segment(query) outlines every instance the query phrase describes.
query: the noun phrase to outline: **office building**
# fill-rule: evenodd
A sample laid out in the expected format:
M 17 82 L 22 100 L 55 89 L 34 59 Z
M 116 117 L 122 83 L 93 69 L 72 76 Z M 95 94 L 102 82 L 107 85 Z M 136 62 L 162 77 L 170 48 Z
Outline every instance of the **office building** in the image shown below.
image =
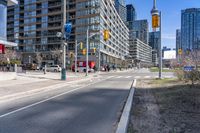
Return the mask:
M 125 1 L 123 0 L 115 0 L 115 7 L 120 17 L 123 21 L 125 24 L 126 22 L 126 10 Z
M 146 44 L 138 39 L 133 39 L 135 40 L 129 40 L 130 47 L 129 50 L 130 55 L 133 59 L 136 66 L 141 67 L 141 65 L 144 66 L 151 66 L 152 64 L 152 48 L 147 44 Z
M 7 6 L 13 5 L 18 3 L 17 2 L 16 0 L 1 0 L 0 3 L 0 53 L 2 53 L 4 48 L 4 47 L 13 46 L 17 46 L 17 44 L 12 42 L 7 41 Z
M 148 21 L 146 20 L 137 20 L 133 22 L 133 29 L 131 35 L 132 33 L 131 38 L 132 36 L 135 40 L 136 38 L 140 40 L 146 44 L 148 44 L 148 38 L 149 40 L 148 36 L 149 32 L 149 28 Z
M 182 49 L 181 46 L 181 31 L 182 30 L 178 29 L 176 31 L 176 53 L 178 56 L 178 50 L 181 49 Z
M 101 61 L 101 65 L 108 64 L 120 64 L 120 63 L 128 53 L 128 29 L 119 16 L 114 6 L 114 0 L 108 0 L 104 1 L 100 0 L 87 0 L 83 1 L 69 0 L 67 3 L 67 21 L 72 23 L 72 31 L 69 41 L 68 39 L 67 56 L 67 63 L 70 59 L 70 53 L 74 53 L 75 45 L 75 41 L 79 42 L 83 42 L 85 48 L 86 40 L 86 33 L 88 28 L 90 36 L 95 34 L 96 35 L 89 39 L 89 61 L 93 61 L 97 64 L 100 59 Z M 19 45 L 18 50 L 24 54 L 24 63 L 28 62 L 28 57 L 31 56 L 37 52 L 43 53 L 43 61 L 47 62 L 51 62 L 55 59 L 51 52 L 52 50 L 57 49 L 61 49 L 61 38 L 56 37 L 56 33 L 62 31 L 63 19 L 63 14 L 62 7 L 63 5 L 61 0 L 44 0 L 46 1 L 36 0 L 32 1 L 20 0 L 20 6 L 9 7 L 8 16 L 10 27 L 8 27 L 8 31 L 8 35 L 9 40 L 13 40 L 13 32 L 9 32 L 9 31 L 13 31 L 19 34 L 19 39 L 14 41 L 18 41 Z M 108 41 L 104 41 L 102 33 L 105 29 L 109 30 L 110 38 Z M 85 61 L 85 55 L 82 54 L 82 50 L 78 48 L 78 61 Z M 92 51 L 96 47 L 96 52 Z
M 151 49 L 158 50 L 159 43 L 160 37 L 160 32 L 158 31 L 156 32 L 149 32 L 149 45 L 153 48 Z
M 149 32 L 149 46 L 153 47 L 152 48 L 152 52 L 153 56 L 152 57 L 152 61 L 155 67 L 156 66 L 158 65 L 158 60 L 159 54 L 158 56 L 159 46 L 160 36 L 160 32 L 158 31 L 154 32 Z
M 182 10 L 181 19 L 181 48 L 185 51 L 189 49 L 191 50 L 196 49 L 200 49 L 200 8 L 187 8 L 189 9 Z
M 136 19 L 136 11 L 133 5 L 131 4 L 127 5 L 126 4 L 126 8 L 127 14 L 126 12 L 127 16 L 127 27 L 130 29 L 128 30 L 133 30 L 133 23 Z

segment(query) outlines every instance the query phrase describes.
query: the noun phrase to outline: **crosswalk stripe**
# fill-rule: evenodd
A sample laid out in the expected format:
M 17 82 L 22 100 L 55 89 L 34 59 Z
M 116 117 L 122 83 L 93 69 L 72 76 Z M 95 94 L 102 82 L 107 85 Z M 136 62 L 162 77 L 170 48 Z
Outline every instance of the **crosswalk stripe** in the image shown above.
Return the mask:
M 131 76 L 126 76 L 128 77 L 124 77 L 127 79 L 133 77 Z
M 107 78 L 113 78 L 115 76 L 110 76 Z
M 144 78 L 149 79 L 147 78 L 151 78 L 151 76 L 145 76 Z
M 142 76 L 136 76 L 134 78 L 138 79 Z
M 124 76 L 117 76 L 119 77 L 114 77 L 117 78 L 122 78 Z

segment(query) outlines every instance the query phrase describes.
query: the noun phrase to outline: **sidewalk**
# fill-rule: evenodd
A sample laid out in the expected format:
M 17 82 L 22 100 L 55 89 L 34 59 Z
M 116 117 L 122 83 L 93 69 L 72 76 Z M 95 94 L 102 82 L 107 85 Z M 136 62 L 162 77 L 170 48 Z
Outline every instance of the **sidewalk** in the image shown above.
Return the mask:
M 19 78 L 19 76 L 24 77 L 34 78 L 45 79 L 56 80 L 60 80 L 61 78 L 61 73 L 55 72 L 47 72 L 45 75 L 43 72 L 39 71 L 29 71 L 25 73 L 20 73 L 16 74 L 18 75 Z M 71 72 L 66 72 L 66 76 L 67 80 L 70 80 L 72 78 L 81 77 L 85 77 L 85 73 L 77 73 L 77 76 L 75 73 Z M 89 74 L 91 75 L 95 74 L 93 73 Z
M 70 85 L 82 82 L 89 81 L 94 78 L 98 76 L 94 75 L 91 75 L 87 77 L 86 77 L 82 75 L 72 76 L 73 75 L 69 76 L 68 77 L 66 81 L 56 80 L 55 80 L 57 76 L 57 79 L 59 75 L 55 74 L 48 74 L 42 77 L 43 76 L 39 74 L 35 74 L 33 77 L 34 74 L 21 74 L 16 78 L 18 79 L 14 80 L 0 81 L 0 102 L 4 100 L 9 100 L 14 99 L 25 96 L 30 95 L 34 93 L 42 92 L 55 89 L 57 88 L 61 88 L 66 86 L 70 86 Z M 54 79 L 48 79 L 48 76 L 54 76 Z

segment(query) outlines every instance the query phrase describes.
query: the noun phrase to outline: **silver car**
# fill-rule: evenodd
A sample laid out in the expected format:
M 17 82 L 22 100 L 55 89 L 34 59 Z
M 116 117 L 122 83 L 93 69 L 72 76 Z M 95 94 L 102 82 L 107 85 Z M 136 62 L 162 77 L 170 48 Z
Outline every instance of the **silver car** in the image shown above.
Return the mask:
M 47 72 L 61 72 L 62 68 L 58 65 L 50 65 L 52 66 L 47 66 L 46 69 Z M 43 69 L 44 71 L 44 68 Z

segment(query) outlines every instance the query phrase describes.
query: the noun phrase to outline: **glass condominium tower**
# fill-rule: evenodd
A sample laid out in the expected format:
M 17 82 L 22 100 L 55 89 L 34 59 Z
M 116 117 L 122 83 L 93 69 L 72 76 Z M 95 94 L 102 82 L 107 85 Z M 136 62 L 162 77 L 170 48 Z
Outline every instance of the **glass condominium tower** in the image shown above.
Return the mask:
M 191 8 L 183 10 L 182 9 L 181 20 L 181 47 L 184 51 L 189 50 L 200 49 L 200 8 Z

